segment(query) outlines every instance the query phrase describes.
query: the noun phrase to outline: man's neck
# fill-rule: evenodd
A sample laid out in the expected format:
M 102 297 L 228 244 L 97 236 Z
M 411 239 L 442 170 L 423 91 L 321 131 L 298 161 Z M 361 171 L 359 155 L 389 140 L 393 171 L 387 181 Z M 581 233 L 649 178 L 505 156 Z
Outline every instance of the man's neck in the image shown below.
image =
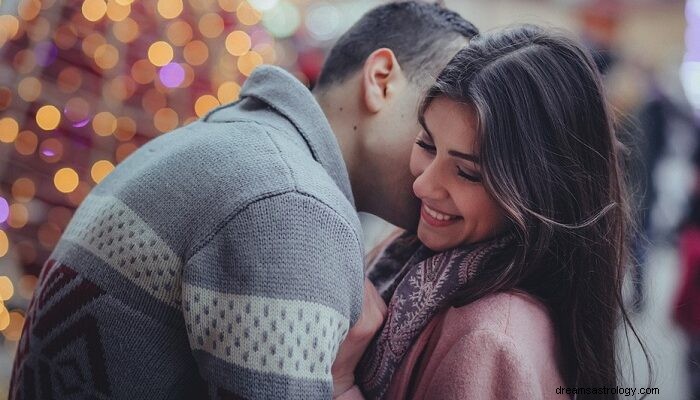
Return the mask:
M 337 88 L 332 88 L 324 91 L 315 90 L 313 94 L 324 113 L 338 142 L 341 152 L 349 177 L 352 188 L 355 204 L 358 211 L 363 211 L 364 205 L 361 187 L 363 182 L 359 160 L 361 147 L 359 145 L 360 134 L 359 119 L 356 108 L 349 104 L 348 100 L 353 95 Z

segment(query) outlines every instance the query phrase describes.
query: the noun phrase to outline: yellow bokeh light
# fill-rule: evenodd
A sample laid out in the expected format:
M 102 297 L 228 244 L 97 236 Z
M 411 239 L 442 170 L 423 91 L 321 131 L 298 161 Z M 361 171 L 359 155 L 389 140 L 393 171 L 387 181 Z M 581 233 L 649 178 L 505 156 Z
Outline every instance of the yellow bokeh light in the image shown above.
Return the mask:
M 128 17 L 131 11 L 131 5 L 124 5 L 114 0 L 108 0 L 106 13 L 109 19 L 116 22 L 121 21 Z
M 147 84 L 153 81 L 156 75 L 156 70 L 153 64 L 147 60 L 143 59 L 135 62 L 132 66 L 131 71 L 131 75 L 134 80 L 135 81 L 140 84 Z
M 203 95 L 196 100 L 195 105 L 195 112 L 199 118 L 203 116 L 212 109 L 220 105 L 220 104 L 217 98 L 211 95 Z
M 154 125 L 158 131 L 163 132 L 167 132 L 172 130 L 177 127 L 179 123 L 178 119 L 178 115 L 176 111 L 170 108 L 162 108 L 155 113 L 154 118 Z
M 5 34 L 4 37 L 6 40 L 12 39 L 19 31 L 19 20 L 12 15 L 6 15 L 0 15 L 0 32 L 3 32 Z
M 123 5 L 130 5 L 135 1 L 133 0 L 115 0 L 118 4 Z
M 117 63 L 119 59 L 119 53 L 116 47 L 109 44 L 102 44 L 95 50 L 94 57 L 95 61 L 98 66 L 104 70 L 112 69 Z
M 94 32 L 89 35 L 83 39 L 81 46 L 84 53 L 90 57 L 94 57 L 96 49 L 102 45 L 106 43 L 106 39 L 98 32 Z
M 103 18 L 107 10 L 107 3 L 103 0 L 85 0 L 82 5 L 82 11 L 83 15 L 88 21 L 95 22 Z
M 252 73 L 255 68 L 263 63 L 263 60 L 261 55 L 254 51 L 251 51 L 238 58 L 237 65 L 239 70 L 243 75 L 248 76 Z
M 38 139 L 37 135 L 33 131 L 25 130 L 21 132 L 20 131 L 14 143 L 17 152 L 23 155 L 30 155 L 34 153 L 37 147 L 38 143 Z
M 173 19 L 179 16 L 183 9 L 183 4 L 182 0 L 158 0 L 157 7 L 158 13 L 164 18 L 169 19 Z
M 25 226 L 28 221 L 29 217 L 28 208 L 23 204 L 19 203 L 15 203 L 9 206 L 9 212 L 8 225 L 13 228 L 19 229 Z
M 217 97 L 221 104 L 225 104 L 237 100 L 239 97 L 241 87 L 235 82 L 225 82 L 220 85 L 217 91 Z
M 13 183 L 11 191 L 14 199 L 20 202 L 27 202 L 31 201 L 34 197 L 36 192 L 36 188 L 34 183 L 31 179 L 24 177 L 18 179 Z
M 54 184 L 57 189 L 58 190 L 63 193 L 68 193 L 72 192 L 77 188 L 79 181 L 79 177 L 76 171 L 69 167 L 65 167 L 60 169 L 55 173 L 54 178 Z
M 240 0 L 218 0 L 218 3 L 221 9 L 228 12 L 235 12 Z
M 199 21 L 198 26 L 200 31 L 204 37 L 211 38 L 215 38 L 221 35 L 223 31 L 224 27 L 224 21 L 222 17 L 218 14 L 214 13 L 207 13 L 202 16 Z
M 235 56 L 241 56 L 245 54 L 250 50 L 251 46 L 251 39 L 249 35 L 245 32 L 241 31 L 232 31 L 227 37 L 225 41 L 225 47 L 229 53 Z
M 22 19 L 26 21 L 30 21 L 36 18 L 41 10 L 41 2 L 37 0 L 25 0 L 20 2 L 18 9 L 18 14 Z
M 4 304 L 0 304 L 0 331 L 4 331 L 9 326 L 10 322 L 10 317 L 9 313 L 5 307 Z
M 134 136 L 136 132 L 136 124 L 134 120 L 126 116 L 117 118 L 117 128 L 114 133 L 114 135 L 118 140 L 122 141 L 126 141 L 131 140 Z
M 9 323 L 7 327 L 3 331 L 5 338 L 10 341 L 17 341 L 20 339 L 22 330 L 24 324 L 25 318 L 20 312 L 16 311 L 10 311 L 9 314 Z
M 156 66 L 164 66 L 171 62 L 173 58 L 173 50 L 171 46 L 166 42 L 162 41 L 157 41 L 150 46 L 148 50 L 148 57 L 151 63 Z
M 209 50 L 207 46 L 203 41 L 195 40 L 190 42 L 184 47 L 183 52 L 183 56 L 186 61 L 190 64 L 195 66 L 203 64 L 207 59 L 209 55 Z
M 127 17 L 123 20 L 113 24 L 112 29 L 114 35 L 120 42 L 125 43 L 129 43 L 133 41 L 138 37 L 140 32 L 138 24 L 132 19 Z
M 9 117 L 5 117 L 0 119 L 0 142 L 7 143 L 12 143 L 16 138 L 19 132 L 19 126 L 16 120 Z
M 0 276 L 0 300 L 7 301 L 11 299 L 14 294 L 14 287 L 12 282 L 9 277 L 5 276 Z
M 2 257 L 7 254 L 7 253 L 9 249 L 9 240 L 7 234 L 2 230 L 0 230 L 0 257 Z
M 192 39 L 193 33 L 192 28 L 187 22 L 180 20 L 176 20 L 169 24 L 166 30 L 166 34 L 169 40 L 173 45 L 178 46 L 183 46 L 187 44 Z
M 51 105 L 45 105 L 38 110 L 36 114 L 36 121 L 39 127 L 46 131 L 50 131 L 55 129 L 59 125 L 61 118 L 61 114 L 59 110 L 55 106 Z
M 110 161 L 106 160 L 101 160 L 94 163 L 91 169 L 91 177 L 95 183 L 99 183 L 103 179 L 114 169 L 114 165 Z
M 109 112 L 101 112 L 95 115 L 92 125 L 94 130 L 97 135 L 102 136 L 109 136 L 116 130 L 117 126 L 117 120 L 115 116 Z
M 238 19 L 242 24 L 247 25 L 254 25 L 259 23 L 263 15 L 246 1 L 242 1 L 236 10 L 236 15 Z
M 28 77 L 21 80 L 18 85 L 18 94 L 21 98 L 27 102 L 32 102 L 38 99 L 41 94 L 42 88 L 41 82 L 35 77 Z

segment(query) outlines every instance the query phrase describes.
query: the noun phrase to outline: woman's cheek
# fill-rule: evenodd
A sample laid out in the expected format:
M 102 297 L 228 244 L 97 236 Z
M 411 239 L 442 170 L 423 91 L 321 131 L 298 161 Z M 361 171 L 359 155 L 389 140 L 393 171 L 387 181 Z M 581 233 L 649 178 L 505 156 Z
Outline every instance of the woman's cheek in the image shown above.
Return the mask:
M 421 154 L 421 150 L 418 145 L 414 145 L 411 152 L 410 160 L 409 165 L 410 171 L 413 177 L 418 177 L 425 170 L 425 166 L 427 162 L 425 155 Z

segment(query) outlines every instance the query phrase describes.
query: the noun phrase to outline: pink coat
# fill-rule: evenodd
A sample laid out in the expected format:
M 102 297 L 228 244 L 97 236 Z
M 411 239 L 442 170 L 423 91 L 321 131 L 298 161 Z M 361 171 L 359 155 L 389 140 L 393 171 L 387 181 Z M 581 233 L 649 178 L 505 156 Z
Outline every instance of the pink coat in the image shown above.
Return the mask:
M 388 399 L 433 399 L 504 400 L 508 399 L 551 400 L 569 400 L 569 396 L 557 393 L 557 389 L 565 386 L 558 364 L 557 342 L 552 322 L 544 305 L 527 294 L 509 292 L 491 295 L 461 308 L 450 308 L 437 315 L 426 327 L 412 347 L 395 375 L 387 395 Z M 355 389 L 340 397 L 344 400 L 362 399 L 361 393 Z

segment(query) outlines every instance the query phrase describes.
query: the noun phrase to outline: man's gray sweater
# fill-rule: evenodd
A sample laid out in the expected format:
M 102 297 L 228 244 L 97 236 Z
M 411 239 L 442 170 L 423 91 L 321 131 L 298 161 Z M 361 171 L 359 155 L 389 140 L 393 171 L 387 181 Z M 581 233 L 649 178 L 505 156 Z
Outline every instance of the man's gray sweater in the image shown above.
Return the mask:
M 243 86 L 240 101 L 219 107 L 202 119 L 154 139 L 127 158 L 88 195 L 75 214 L 43 270 L 29 310 L 13 370 L 11 398 L 36 399 L 64 398 L 155 399 L 244 398 L 254 399 L 329 398 L 332 392 L 331 365 L 342 339 L 360 315 L 363 285 L 361 232 L 348 177 L 338 144 L 322 111 L 310 92 L 295 77 L 276 67 L 264 66 L 255 71 Z

